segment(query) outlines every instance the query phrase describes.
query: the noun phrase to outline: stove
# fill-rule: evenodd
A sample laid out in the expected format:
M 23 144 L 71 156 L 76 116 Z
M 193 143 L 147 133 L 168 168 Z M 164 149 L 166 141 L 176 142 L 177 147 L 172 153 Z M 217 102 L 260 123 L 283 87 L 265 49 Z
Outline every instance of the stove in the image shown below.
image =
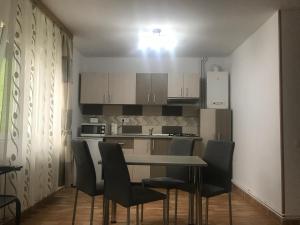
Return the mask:
M 192 133 L 169 133 L 169 136 L 173 136 L 188 137 L 197 137 L 197 135 Z

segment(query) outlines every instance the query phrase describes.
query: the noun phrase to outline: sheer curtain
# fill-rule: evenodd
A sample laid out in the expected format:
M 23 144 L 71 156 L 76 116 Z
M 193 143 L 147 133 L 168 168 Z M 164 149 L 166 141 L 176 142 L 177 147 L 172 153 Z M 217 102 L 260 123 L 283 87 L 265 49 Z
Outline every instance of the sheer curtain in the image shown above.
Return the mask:
M 5 152 L 5 160 L 10 164 L 20 164 L 24 166 L 21 172 L 10 175 L 8 185 L 10 192 L 17 194 L 21 200 L 23 209 L 31 206 L 55 191 L 61 185 L 65 183 L 65 161 L 70 162 L 69 128 L 71 119 L 71 113 L 69 105 L 69 86 L 71 81 L 70 72 L 72 57 L 72 40 L 49 18 L 29 0 L 15 0 L 15 31 L 12 49 L 13 54 L 11 68 L 11 89 L 10 93 L 8 135 Z

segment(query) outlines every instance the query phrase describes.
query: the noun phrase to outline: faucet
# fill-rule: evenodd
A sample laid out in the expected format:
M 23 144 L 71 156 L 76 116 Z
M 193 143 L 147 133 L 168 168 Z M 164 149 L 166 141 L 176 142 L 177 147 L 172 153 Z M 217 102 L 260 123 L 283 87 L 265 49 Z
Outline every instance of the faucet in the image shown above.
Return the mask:
M 149 135 L 152 135 L 153 133 L 154 128 L 150 128 L 149 131 Z

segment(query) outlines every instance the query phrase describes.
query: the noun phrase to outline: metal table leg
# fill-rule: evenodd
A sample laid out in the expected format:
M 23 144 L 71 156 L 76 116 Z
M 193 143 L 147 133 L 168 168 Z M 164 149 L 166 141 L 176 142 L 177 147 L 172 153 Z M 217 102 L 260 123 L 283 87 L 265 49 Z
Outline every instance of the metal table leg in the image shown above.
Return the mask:
M 201 167 L 198 167 L 198 190 L 197 188 L 198 192 L 198 202 L 199 200 L 198 206 L 199 204 L 198 209 L 199 218 L 198 222 L 199 220 L 199 225 L 202 225 L 202 178 Z
M 111 223 L 116 223 L 116 218 L 117 204 L 113 201 L 112 200 L 112 204 L 111 219 Z

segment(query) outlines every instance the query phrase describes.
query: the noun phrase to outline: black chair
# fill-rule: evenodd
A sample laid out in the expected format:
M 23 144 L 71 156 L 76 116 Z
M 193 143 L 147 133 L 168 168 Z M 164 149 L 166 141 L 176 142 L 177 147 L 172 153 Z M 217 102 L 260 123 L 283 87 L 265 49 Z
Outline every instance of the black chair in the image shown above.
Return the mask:
M 115 143 L 109 143 L 99 142 L 99 147 L 102 159 L 103 172 L 104 178 L 104 187 L 105 209 L 105 225 L 108 221 L 109 200 L 119 204 L 127 208 L 127 224 L 130 224 L 130 206 L 136 206 L 136 223 L 139 224 L 139 205 L 145 203 L 151 202 L 159 200 L 164 200 L 164 224 L 168 223 L 167 222 L 165 216 L 165 204 L 166 195 L 159 192 L 153 190 L 147 189 L 140 185 L 134 185 L 130 182 L 130 178 L 126 162 L 120 145 Z
M 20 223 L 21 211 L 21 205 L 19 200 L 16 196 L 8 195 L 0 195 L 0 208 L 6 207 L 8 205 L 14 203 L 16 204 L 16 214 L 15 221 L 17 225 L 21 224 Z
M 77 178 L 76 181 L 76 190 L 74 206 L 72 224 L 73 225 L 75 224 L 75 220 L 76 212 L 77 205 L 78 191 L 81 191 L 92 197 L 91 207 L 90 220 L 90 224 L 93 225 L 93 218 L 94 204 L 95 196 L 103 195 L 104 191 L 104 186 L 103 182 L 97 182 L 95 169 L 88 145 L 85 141 L 72 141 L 72 147 L 74 154 L 75 158 Z
M 194 192 L 194 186 L 190 184 L 190 169 L 187 167 L 178 167 L 166 166 L 166 177 L 159 177 L 147 179 L 142 180 L 143 185 L 147 187 L 158 188 L 162 188 L 166 189 L 167 197 L 167 220 L 169 216 L 169 206 L 170 190 L 175 188 L 175 219 L 174 223 L 177 224 L 177 211 L 178 189 L 188 192 Z M 174 155 L 189 156 L 193 155 L 194 139 L 190 138 L 173 138 L 167 155 Z M 142 207 L 142 220 L 143 218 L 143 205 Z
M 232 225 L 232 215 L 231 194 L 231 190 L 232 186 L 231 182 L 232 176 L 232 163 L 234 147 L 235 146 L 234 142 L 224 141 L 208 141 L 205 153 L 204 154 L 203 160 L 207 162 L 208 165 L 209 166 L 203 169 L 203 179 L 202 196 L 206 198 L 206 224 L 208 224 L 208 203 L 209 203 L 208 199 L 221 194 L 228 193 L 229 203 L 229 215 L 230 225 Z

